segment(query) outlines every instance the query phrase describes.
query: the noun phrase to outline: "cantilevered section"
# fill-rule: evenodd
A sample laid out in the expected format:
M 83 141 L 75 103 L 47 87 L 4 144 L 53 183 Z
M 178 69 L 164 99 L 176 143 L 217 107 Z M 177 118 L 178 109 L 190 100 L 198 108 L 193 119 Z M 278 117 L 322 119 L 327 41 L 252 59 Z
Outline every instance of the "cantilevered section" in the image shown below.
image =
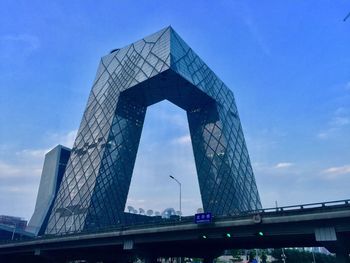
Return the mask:
M 128 223 L 125 216 L 124 211 L 146 111 L 148 106 L 166 99 L 187 111 L 188 120 L 203 206 L 204 210 L 217 215 L 225 215 L 260 208 L 261 205 L 236 106 L 233 93 L 209 68 L 179 36 L 172 28 L 168 27 L 154 34 L 123 48 L 115 50 L 102 58 L 97 73 L 74 145 L 46 230 L 46 234 L 54 234 L 96 229 Z

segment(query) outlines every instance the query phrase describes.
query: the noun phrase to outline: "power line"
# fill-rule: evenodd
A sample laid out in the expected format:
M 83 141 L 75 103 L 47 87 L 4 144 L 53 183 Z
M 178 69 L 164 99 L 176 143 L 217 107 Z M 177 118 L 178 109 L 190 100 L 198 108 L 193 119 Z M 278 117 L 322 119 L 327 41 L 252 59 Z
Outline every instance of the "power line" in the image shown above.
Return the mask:
M 350 11 L 345 18 L 343 19 L 344 23 L 350 16 Z

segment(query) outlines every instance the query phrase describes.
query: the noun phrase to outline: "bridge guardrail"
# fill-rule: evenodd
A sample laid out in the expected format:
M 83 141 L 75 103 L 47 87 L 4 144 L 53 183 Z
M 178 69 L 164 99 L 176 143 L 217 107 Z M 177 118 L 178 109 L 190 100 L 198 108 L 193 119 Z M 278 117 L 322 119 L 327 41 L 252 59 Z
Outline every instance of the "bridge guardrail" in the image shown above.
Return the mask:
M 221 216 L 217 216 L 213 217 L 213 221 L 220 219 L 222 220 L 236 218 L 242 218 L 258 214 L 262 215 L 267 214 L 273 214 L 280 215 L 284 213 L 299 211 L 316 211 L 325 209 L 332 208 L 350 207 L 350 199 L 341 200 L 316 203 L 311 203 L 299 205 L 294 205 L 279 207 L 259 209 L 257 210 L 246 211 L 235 214 Z M 159 221 L 155 222 L 139 222 L 129 225 L 122 225 L 111 227 L 102 228 L 97 230 L 87 230 L 76 233 L 66 233 L 59 235 L 48 235 L 35 237 L 34 239 L 48 239 L 57 238 L 63 236 L 73 236 L 85 234 L 104 233 L 114 231 L 123 231 L 131 229 L 138 229 L 146 227 L 155 226 L 169 226 L 173 225 L 186 224 L 194 222 L 194 216 L 181 216 L 181 221 L 172 219 L 163 219 Z M 21 242 L 25 240 L 5 240 L 4 242 L 0 240 L 0 244 L 8 243 Z M 26 239 L 29 240 L 34 240 L 32 239 Z
M 316 203 L 312 203 L 297 205 L 293 205 L 280 207 L 270 208 L 266 208 L 258 210 L 256 210 L 257 212 L 259 211 L 263 213 L 281 211 L 293 211 L 307 209 L 323 208 L 327 207 L 346 206 L 350 206 L 350 199 L 344 199 L 346 200 L 341 200 L 324 202 Z

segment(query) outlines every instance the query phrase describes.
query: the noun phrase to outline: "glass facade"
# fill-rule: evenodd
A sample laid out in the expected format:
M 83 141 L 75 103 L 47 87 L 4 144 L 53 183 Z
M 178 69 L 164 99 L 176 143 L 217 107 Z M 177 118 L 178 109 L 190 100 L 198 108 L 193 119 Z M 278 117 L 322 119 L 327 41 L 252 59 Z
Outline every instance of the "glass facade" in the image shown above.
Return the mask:
M 30 232 L 36 235 L 40 235 L 43 234 L 46 228 L 51 211 L 65 171 L 66 166 L 70 156 L 70 149 L 59 145 L 53 149 L 46 154 L 42 172 L 41 177 L 39 189 L 36 201 L 35 209 L 26 229 L 26 231 Z
M 165 99 L 169 100 L 187 112 L 201 195 L 204 210 L 217 215 L 225 215 L 260 208 L 261 204 L 247 150 L 233 94 L 230 90 L 189 47 L 172 28 L 168 27 L 154 34 L 123 48 L 114 50 L 108 56 L 102 57 L 87 105 L 46 230 L 46 234 L 56 234 L 86 230 L 90 230 L 128 223 L 124 211 L 128 192 L 147 107 Z

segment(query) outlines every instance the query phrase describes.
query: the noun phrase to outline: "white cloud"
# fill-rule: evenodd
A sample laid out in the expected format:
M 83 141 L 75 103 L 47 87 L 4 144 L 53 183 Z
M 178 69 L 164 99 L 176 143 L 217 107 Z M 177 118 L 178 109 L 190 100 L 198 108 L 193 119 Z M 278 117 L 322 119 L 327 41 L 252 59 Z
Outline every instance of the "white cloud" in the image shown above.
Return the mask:
M 186 114 L 186 112 L 171 102 L 167 100 L 165 100 L 161 102 L 153 105 L 147 108 L 146 118 L 146 122 L 151 122 L 157 120 L 156 123 L 161 125 L 163 124 L 170 125 L 175 129 L 188 130 L 188 124 Z
M 32 52 L 40 47 L 40 42 L 39 38 L 33 35 L 25 34 L 18 34 L 16 35 L 6 35 L 0 36 L 0 57 L 3 58 L 12 58 L 18 54 L 21 54 L 22 59 L 23 58 L 31 54 Z
M 169 174 L 175 176 L 182 184 L 182 210 L 183 214 L 187 215 L 195 213 L 198 208 L 202 206 L 199 187 L 189 131 L 185 112 L 167 101 L 152 106 L 148 109 L 138 151 L 128 196 L 127 206 L 131 205 L 136 209 L 141 207 L 146 210 L 150 209 L 160 212 L 169 207 L 173 207 L 177 210 L 179 206 L 179 189 L 177 184 L 169 178 Z
M 279 169 L 282 168 L 287 168 L 293 166 L 294 164 L 290 162 L 282 162 L 277 164 L 276 163 L 275 168 Z
M 142 199 L 138 199 L 128 198 L 127 201 L 127 203 L 132 204 L 134 205 L 132 206 L 136 206 L 145 204 L 146 200 Z
M 47 137 L 49 137 L 50 145 L 41 149 L 25 149 L 18 151 L 15 153 L 21 163 L 33 163 L 38 162 L 42 163 L 46 154 L 47 153 L 59 144 L 67 147 L 72 148 L 74 143 L 75 138 L 77 133 L 77 130 L 73 130 L 63 134 L 52 134 Z
M 36 163 L 30 164 L 27 163 L 29 162 L 22 161 L 14 164 L 12 163 L 5 162 L 0 160 L 0 178 L 3 179 L 26 178 L 30 177 L 35 177 L 35 178 L 39 176 L 41 172 L 41 168 Z M 7 182 L 3 182 L 3 186 L 5 183 Z
M 331 167 L 326 169 L 322 171 L 322 173 L 330 175 L 334 175 L 338 176 L 336 175 L 350 174 L 350 165 L 343 165 L 345 166 Z
M 271 55 L 271 50 L 269 46 L 267 44 L 265 37 L 262 33 L 259 27 L 260 26 L 254 19 L 251 9 L 245 2 L 246 1 L 242 1 L 238 3 L 238 1 L 224 1 L 223 4 L 224 4 L 226 9 L 231 9 L 231 11 L 232 15 L 237 16 L 243 23 L 246 26 L 247 30 L 251 36 L 253 41 L 255 41 L 257 45 L 265 55 Z
M 343 107 L 339 107 L 335 110 L 334 114 L 337 116 L 345 115 L 349 113 L 350 112 L 347 108 Z
M 273 174 L 277 172 L 279 173 L 280 171 L 278 170 L 288 168 L 295 165 L 291 162 L 281 162 L 273 165 L 271 164 L 260 162 L 255 162 L 251 164 L 253 165 L 251 166 L 255 167 L 253 168 L 262 172 L 267 172 L 271 174 Z
M 21 173 L 21 169 L 20 169 L 17 167 L 9 164 L 2 161 L 0 161 L 0 178 L 4 178 L 11 177 L 15 176 Z
M 172 143 L 182 145 L 186 145 L 191 144 L 191 139 L 190 135 L 185 135 L 174 139 L 172 142 Z
M 350 92 L 350 80 L 347 84 L 346 82 L 345 89 L 345 90 L 349 90 Z
M 3 193 L 4 192 L 11 194 L 32 194 L 33 190 L 38 186 L 27 185 L 23 186 L 24 185 L 16 185 L 18 186 L 14 186 L 2 187 L 0 189 Z
M 318 132 L 317 137 L 320 139 L 325 139 L 329 137 L 329 131 L 325 132 L 327 131 L 324 131 L 319 133 Z
M 335 117 L 331 122 L 332 125 L 340 127 L 338 126 L 344 126 L 350 123 L 350 119 L 346 117 Z
M 40 43 L 39 38 L 33 35 L 25 34 L 19 34 L 17 35 L 7 35 L 3 36 L 0 38 L 2 41 L 6 41 L 19 44 L 24 46 L 33 50 L 38 48 L 40 47 Z
M 48 149 L 25 149 L 20 151 L 16 153 L 16 155 L 22 158 L 28 158 L 39 159 L 41 160 L 45 154 L 51 150 L 51 148 L 46 148 Z
M 48 152 L 58 144 L 61 144 L 65 146 L 72 147 L 77 131 L 73 130 L 62 134 L 51 134 L 47 135 L 47 145 L 41 148 L 27 149 L 22 149 L 15 151 L 12 149 L 15 153 L 11 155 L 11 150 L 8 146 L 0 145 L 0 151 L 8 153 L 12 158 L 0 159 L 0 196 L 7 197 L 17 198 L 18 202 L 12 207 L 7 207 L 4 203 L 0 203 L 0 213 L 8 213 L 7 210 L 13 211 L 18 210 L 18 215 L 28 218 L 32 213 L 32 209 L 34 206 L 37 194 L 37 190 L 39 186 L 40 177 L 44 161 L 45 155 Z M 19 209 L 22 205 L 24 208 Z
M 50 139 L 53 143 L 51 147 L 49 148 L 51 149 L 57 145 L 60 144 L 67 147 L 72 148 L 77 134 L 78 130 L 74 129 L 76 130 L 67 131 L 69 132 L 62 134 L 53 134 L 49 135 Z
M 164 120 L 168 121 L 171 125 L 174 125 L 181 128 L 187 128 L 188 126 L 188 122 L 187 124 L 186 118 L 185 120 L 181 114 L 173 114 L 170 112 L 162 112 L 159 117 Z
M 257 43 L 260 48 L 265 55 L 271 55 L 271 51 L 265 40 L 265 39 L 258 28 L 258 26 L 256 22 L 250 17 L 245 16 L 244 18 L 243 16 L 243 22 L 244 22 L 253 38 Z
M 328 127 L 318 133 L 317 136 L 320 139 L 328 139 L 336 136 L 336 134 L 350 124 L 350 119 L 349 112 L 348 108 L 340 107 L 335 110 L 331 119 L 328 123 Z
M 14 174 L 15 172 L 19 175 L 25 172 L 35 172 L 35 175 L 39 171 L 40 173 L 44 160 L 45 156 L 48 152 L 59 144 L 72 148 L 73 144 L 76 136 L 77 130 L 73 130 L 68 132 L 64 134 L 52 134 L 47 137 L 49 137 L 50 145 L 41 149 L 26 149 L 20 150 L 15 153 L 16 159 L 9 164 L 4 162 L 0 163 L 0 174 L 10 174 L 8 173 Z

